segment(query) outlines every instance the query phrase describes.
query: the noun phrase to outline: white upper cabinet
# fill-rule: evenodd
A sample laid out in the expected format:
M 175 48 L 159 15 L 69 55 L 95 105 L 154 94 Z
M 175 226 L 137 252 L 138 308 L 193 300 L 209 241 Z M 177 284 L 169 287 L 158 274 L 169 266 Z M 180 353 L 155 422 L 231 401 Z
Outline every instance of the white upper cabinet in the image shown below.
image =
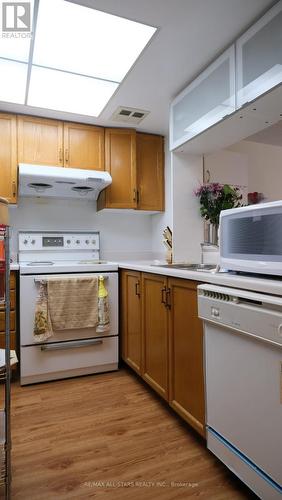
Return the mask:
M 175 98 L 171 105 L 170 114 L 170 149 L 172 150 L 199 134 L 211 126 L 220 121 L 224 117 L 235 111 L 235 46 L 233 45 L 217 59 Z
M 272 88 L 282 82 L 282 1 L 280 1 L 271 9 L 239 39 L 236 44 L 236 55 L 237 61 L 236 65 L 237 81 L 237 106 L 240 107 L 246 103 L 252 101 Z

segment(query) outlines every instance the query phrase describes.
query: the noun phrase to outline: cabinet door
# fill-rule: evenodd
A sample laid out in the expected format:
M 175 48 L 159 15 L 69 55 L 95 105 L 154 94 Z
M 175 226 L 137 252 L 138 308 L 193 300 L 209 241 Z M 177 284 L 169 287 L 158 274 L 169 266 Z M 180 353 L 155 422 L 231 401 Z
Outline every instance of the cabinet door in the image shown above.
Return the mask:
M 282 0 L 271 9 L 240 38 L 238 40 L 236 44 L 237 78 L 237 102 L 239 107 L 246 103 L 255 99 L 275 86 L 282 82 L 282 38 L 281 34 L 282 26 Z
M 11 203 L 16 203 L 17 199 L 17 139 L 16 116 L 5 114 L 0 114 L 0 135 L 1 139 L 0 158 L 0 176 L 1 180 L 0 185 L 0 196 L 7 199 Z
M 197 310 L 197 284 L 191 281 L 179 279 L 168 279 L 168 284 L 170 292 L 171 306 L 169 316 L 169 362 L 170 384 L 170 395 L 169 400 L 171 407 L 197 431 L 203 436 L 205 435 L 205 414 L 204 391 L 203 358 L 203 341 L 202 322 L 199 320 Z
M 172 150 L 199 134 L 221 120 L 227 115 L 235 111 L 235 48 L 233 45 L 217 59 L 203 72 L 180 94 L 175 99 L 172 103 L 170 113 L 170 149 Z
M 142 274 L 142 311 L 143 333 L 143 377 L 149 384 L 154 389 L 165 399 L 168 400 L 168 315 L 166 305 L 166 299 L 167 281 L 166 277 L 152 274 Z
M 125 362 L 139 374 L 141 374 L 142 358 L 141 317 L 141 273 L 133 271 L 128 271 L 126 270 L 121 272 L 121 318 L 122 328 L 121 332 L 122 338 L 122 357 Z
M 105 134 L 105 169 L 109 172 L 112 177 L 112 184 L 105 190 L 105 207 L 110 208 L 127 208 L 131 209 L 137 207 L 136 172 L 136 133 L 134 130 L 122 129 L 106 129 Z
M 136 139 L 137 151 L 137 177 L 138 203 L 137 207 L 141 210 L 160 211 L 164 210 L 164 162 L 163 141 L 163 137 L 151 134 L 137 133 Z
M 104 128 L 99 127 L 74 123 L 64 123 L 64 152 L 65 166 L 71 168 L 75 168 L 93 170 L 104 170 Z
M 25 163 L 50 166 L 63 166 L 63 123 L 59 121 L 26 116 L 18 116 L 18 159 L 19 163 Z

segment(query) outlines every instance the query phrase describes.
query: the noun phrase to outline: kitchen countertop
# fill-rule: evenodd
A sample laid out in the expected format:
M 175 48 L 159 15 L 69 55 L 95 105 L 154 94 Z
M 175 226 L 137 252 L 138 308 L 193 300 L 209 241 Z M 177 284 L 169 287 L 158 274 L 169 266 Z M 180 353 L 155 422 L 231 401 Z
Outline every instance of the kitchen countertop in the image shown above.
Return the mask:
M 263 277 L 251 276 L 245 276 L 219 272 L 214 274 L 209 272 L 183 270 L 174 268 L 172 269 L 155 265 L 155 263 L 146 261 L 128 261 L 126 262 L 118 262 L 119 268 L 139 271 L 149 273 L 164 275 L 171 277 L 183 278 L 196 281 L 203 283 L 211 283 L 215 285 L 220 285 L 266 293 L 282 296 L 282 278 L 272 279 Z
M 163 275 L 171 277 L 175 277 L 198 281 L 202 283 L 210 283 L 214 284 L 266 293 L 282 296 L 282 278 L 273 279 L 255 276 L 245 276 L 228 273 L 215 273 L 184 270 L 172 268 L 167 268 L 156 265 L 154 261 L 123 261 L 118 263 L 118 267 L 122 269 L 128 269 L 143 272 Z M 15 262 L 10 264 L 10 270 L 15 271 L 19 270 L 19 264 Z

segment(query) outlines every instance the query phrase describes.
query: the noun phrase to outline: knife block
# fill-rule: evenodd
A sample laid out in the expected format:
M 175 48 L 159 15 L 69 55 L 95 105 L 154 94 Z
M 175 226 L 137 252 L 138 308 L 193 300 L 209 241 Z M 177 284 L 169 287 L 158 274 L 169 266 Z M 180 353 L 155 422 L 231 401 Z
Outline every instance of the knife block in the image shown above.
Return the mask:
M 169 264 L 171 264 L 173 259 L 172 256 L 172 250 L 167 250 L 166 253 L 166 262 Z

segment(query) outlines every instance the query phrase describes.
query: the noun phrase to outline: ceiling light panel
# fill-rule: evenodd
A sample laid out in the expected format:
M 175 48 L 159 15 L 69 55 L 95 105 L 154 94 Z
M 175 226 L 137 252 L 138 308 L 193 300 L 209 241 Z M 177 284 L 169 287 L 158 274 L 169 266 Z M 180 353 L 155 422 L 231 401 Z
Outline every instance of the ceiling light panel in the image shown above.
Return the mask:
M 91 76 L 116 82 L 120 82 L 134 63 L 156 30 L 156 28 L 122 18 L 89 8 L 61 0 L 40 0 L 34 50 L 33 63 L 39 65 Z
M 27 73 L 28 65 L 23 63 L 1 59 L 0 57 L 0 100 L 2 101 L 20 104 L 24 104 L 25 98 L 26 85 Z
M 91 116 L 98 116 L 106 104 L 117 88 L 118 84 L 103 81 L 60 71 L 33 66 L 31 72 L 29 91 L 27 104 L 31 106 Z
M 28 62 L 29 56 L 31 37 L 31 33 L 21 32 L 22 33 L 12 32 L 2 32 L 2 35 L 0 39 L 0 57 L 24 62 Z M 30 0 L 30 21 L 33 17 L 33 12 L 34 0 Z M 0 11 L 0 17 L 2 20 L 3 11 L 2 4 Z M 10 6 L 13 6 L 12 2 Z

